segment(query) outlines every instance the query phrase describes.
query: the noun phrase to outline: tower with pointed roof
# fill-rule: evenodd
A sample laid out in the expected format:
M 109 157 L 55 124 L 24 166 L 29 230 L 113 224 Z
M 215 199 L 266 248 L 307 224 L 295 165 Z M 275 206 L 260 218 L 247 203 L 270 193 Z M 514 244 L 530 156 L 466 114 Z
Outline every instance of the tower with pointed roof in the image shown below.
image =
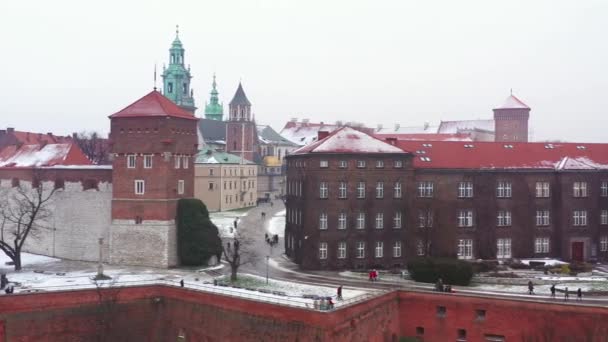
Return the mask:
M 163 94 L 181 108 L 189 112 L 194 113 L 197 108 L 194 102 L 193 91 L 190 87 L 191 75 L 189 65 L 186 69 L 184 56 L 185 50 L 179 38 L 179 27 L 176 28 L 176 36 L 169 51 L 170 52 L 169 67 L 163 66 Z
M 257 163 L 255 156 L 259 156 L 258 149 L 258 142 L 257 131 L 255 121 L 252 117 L 251 109 L 251 105 L 240 82 L 234 96 L 229 104 L 229 118 L 226 127 L 226 151 L 241 156 L 247 160 L 253 161 Z
M 531 109 L 523 102 L 512 94 L 499 106 L 493 109 L 495 125 L 495 141 L 502 142 L 528 142 L 528 123 Z
M 205 119 L 217 120 L 219 121 L 223 120 L 223 104 L 219 103 L 218 94 L 219 94 L 216 87 L 216 77 L 214 73 L 213 78 L 212 89 L 210 93 L 210 99 L 209 103 L 206 103 L 205 110 Z

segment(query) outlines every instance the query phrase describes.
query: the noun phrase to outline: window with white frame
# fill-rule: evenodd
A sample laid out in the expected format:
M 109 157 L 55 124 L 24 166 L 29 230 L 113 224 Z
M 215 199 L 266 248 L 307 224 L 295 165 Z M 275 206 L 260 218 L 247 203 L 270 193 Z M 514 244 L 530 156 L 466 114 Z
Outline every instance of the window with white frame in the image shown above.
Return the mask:
M 188 169 L 189 167 L 189 156 L 182 156 L 182 166 L 184 169 Z M 241 172 L 243 171 L 242 169 Z
M 459 182 L 458 191 L 458 197 L 461 198 L 469 198 L 473 197 L 473 184 L 474 183 L 466 181 L 468 182 Z
M 603 225 L 608 225 L 608 210 L 604 210 L 606 209 L 602 210 L 601 209 L 600 220 L 600 224 Z
M 209 176 L 214 176 L 214 169 L 212 168 L 210 169 L 209 170 Z
M 347 183 L 345 182 L 339 182 L 338 197 L 341 199 L 346 199 L 347 197 Z
M 473 225 L 473 211 L 471 210 L 459 210 L 458 219 L 458 226 L 461 227 L 472 227 Z
M 143 195 L 145 192 L 145 181 L 143 180 L 135 180 L 134 183 L 134 191 L 136 195 Z
M 377 229 L 383 229 L 384 224 L 384 220 L 383 213 L 378 213 L 376 214 L 375 227 Z
M 357 160 L 357 168 L 364 168 L 366 167 L 366 163 L 365 160 Z
M 394 187 L 394 198 L 402 198 L 402 187 L 401 182 L 395 182 Z
M 511 239 L 509 238 L 499 238 L 501 239 L 497 239 L 497 253 L 496 258 L 501 259 L 511 258 L 512 254 L 511 253 Z
M 323 168 L 328 168 L 329 164 L 328 160 L 320 160 L 320 167 Z
M 395 257 L 397 258 L 402 256 L 402 245 L 401 241 L 395 241 L 393 245 L 393 257 Z
M 511 198 L 512 196 L 512 186 L 511 182 L 507 181 L 499 181 L 497 185 L 497 197 L 500 198 Z
M 326 230 L 328 227 L 328 220 L 327 213 L 324 213 L 324 212 L 320 214 L 319 219 L 319 229 L 324 230 Z
M 358 182 L 357 187 L 357 198 L 361 199 L 364 198 L 365 198 L 365 182 Z
M 573 196 L 576 197 L 587 197 L 587 182 L 574 182 L 573 185 Z
M 338 245 L 338 249 L 337 258 L 340 259 L 345 259 L 346 257 L 347 250 L 347 246 L 346 242 L 339 242 Z
M 358 212 L 357 216 L 356 225 L 356 229 L 364 229 L 365 227 L 365 213 L 363 212 Z
M 574 210 L 573 213 L 573 225 L 576 226 L 586 226 L 587 224 L 587 211 L 583 210 Z
M 376 198 L 383 198 L 384 196 L 384 186 L 383 182 L 377 182 L 376 191 Z
M 327 246 L 328 246 L 326 242 L 320 242 L 319 247 L 319 259 L 327 259 Z
M 320 182 L 319 187 L 319 197 L 323 199 L 329 198 L 328 197 L 328 183 L 326 182 Z
M 184 194 L 185 188 L 185 184 L 184 180 L 178 180 L 178 185 L 177 189 L 179 195 Z
M 548 237 L 540 237 L 535 239 L 535 253 L 549 253 L 550 247 L 550 242 Z
M 433 194 L 434 186 L 433 182 L 428 181 L 418 182 L 418 196 L 421 197 L 433 197 Z
M 365 257 L 365 242 L 359 241 L 356 246 L 356 258 L 358 258 L 360 259 Z
M 458 258 L 461 259 L 472 259 L 473 257 L 473 240 L 471 239 L 459 239 L 458 242 Z
M 433 223 L 433 214 L 431 210 L 419 210 L 418 214 L 419 222 L 419 227 L 422 228 L 428 228 L 432 227 Z
M 607 252 L 608 250 L 608 236 L 601 236 L 600 239 L 600 251 L 603 252 Z
M 512 222 L 511 217 L 511 211 L 505 210 L 500 210 L 498 211 L 497 220 L 497 225 L 501 227 L 507 226 L 511 226 Z
M 550 224 L 550 211 L 548 210 L 537 210 L 536 213 L 536 225 L 539 226 L 549 226 Z
M 601 197 L 608 197 L 608 181 L 603 181 L 601 182 L 600 193 Z
M 384 168 L 384 161 L 382 160 L 377 160 L 376 163 L 376 168 Z
M 401 160 L 397 160 L 395 161 L 394 162 L 394 168 L 402 168 L 403 166 L 403 162 Z
M 416 254 L 419 256 L 423 256 L 425 255 L 425 251 L 424 242 L 420 239 L 418 239 L 416 243 Z
M 135 168 L 136 166 L 136 155 L 134 154 L 129 154 L 131 155 L 127 155 L 127 168 Z
M 347 227 L 347 215 L 345 212 L 341 212 L 338 217 L 338 229 L 346 229 Z
M 536 182 L 536 197 L 539 198 L 546 198 L 550 197 L 550 183 L 548 182 Z
M 379 241 L 377 241 L 375 247 L 375 258 L 382 258 L 383 256 L 383 242 Z
M 394 229 L 398 229 L 402 228 L 402 215 L 401 211 L 397 211 L 394 213 L 393 220 L 393 227 Z
M 340 168 L 344 169 L 348 167 L 348 162 L 345 160 L 340 160 L 339 163 L 339 168 Z
M 149 154 L 148 155 L 144 155 L 144 168 L 152 168 L 152 165 L 153 155 Z
M 180 167 L 180 163 L 181 159 L 179 155 L 175 155 L 174 158 L 174 167 L 175 169 L 179 169 Z

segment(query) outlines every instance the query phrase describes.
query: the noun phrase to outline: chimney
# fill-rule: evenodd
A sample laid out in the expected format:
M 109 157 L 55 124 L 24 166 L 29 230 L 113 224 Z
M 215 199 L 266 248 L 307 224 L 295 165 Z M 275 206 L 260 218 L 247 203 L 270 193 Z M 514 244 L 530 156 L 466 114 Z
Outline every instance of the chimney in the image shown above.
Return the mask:
M 319 141 L 325 138 L 329 135 L 329 131 L 325 131 L 319 130 L 318 133 L 317 141 Z
M 385 141 L 389 144 L 394 145 L 396 145 L 396 143 L 397 139 L 393 137 L 388 137 L 386 139 L 385 137 Z
M 11 134 L 9 133 L 14 133 L 14 128 L 10 127 L 8 127 L 7 130 L 8 133 Z

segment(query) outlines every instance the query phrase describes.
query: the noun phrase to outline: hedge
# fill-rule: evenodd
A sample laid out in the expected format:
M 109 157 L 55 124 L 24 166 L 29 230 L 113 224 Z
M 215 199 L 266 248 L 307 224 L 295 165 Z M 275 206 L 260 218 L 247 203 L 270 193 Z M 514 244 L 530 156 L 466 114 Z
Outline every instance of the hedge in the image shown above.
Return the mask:
M 456 259 L 424 257 L 420 258 L 411 259 L 407 264 L 408 271 L 411 277 L 416 281 L 420 282 L 435 283 L 440 277 L 444 284 L 457 285 L 469 285 L 474 273 L 471 263 Z
M 215 256 L 219 259 L 221 258 L 222 244 L 219 234 L 218 228 L 214 225 L 210 219 L 208 210 L 202 201 L 198 199 L 180 199 L 177 204 L 177 215 L 176 219 L 177 223 L 178 253 L 181 265 L 186 265 L 195 266 L 206 265 L 210 257 Z

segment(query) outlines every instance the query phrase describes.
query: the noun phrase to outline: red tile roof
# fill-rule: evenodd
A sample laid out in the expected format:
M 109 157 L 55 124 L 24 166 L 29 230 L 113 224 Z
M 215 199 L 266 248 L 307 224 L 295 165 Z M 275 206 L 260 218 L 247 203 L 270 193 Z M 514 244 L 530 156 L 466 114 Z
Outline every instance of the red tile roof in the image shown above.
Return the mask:
M 565 170 L 592 170 L 597 169 L 608 170 L 608 144 L 572 143 L 514 143 L 492 142 L 458 142 L 436 141 L 415 141 L 399 140 L 396 144 L 403 149 L 415 152 L 414 166 L 418 168 L 443 169 L 542 169 Z
M 120 111 L 111 115 L 110 118 L 135 117 L 165 116 L 195 120 L 198 120 L 193 114 L 179 107 L 169 99 L 162 95 L 158 91 L 154 90 Z
M 343 127 L 332 132 L 326 137 L 313 143 L 303 147 L 293 152 L 293 154 L 318 153 L 408 153 L 398 147 L 353 128 L 349 127 Z
M 15 145 L 7 146 L 0 151 L 0 167 L 38 167 L 78 165 L 92 165 L 92 162 L 89 160 L 75 143 L 62 143 L 58 144 L 37 144 Z
M 501 105 L 493 109 L 531 109 L 525 103 L 513 95 L 510 95 Z
M 470 134 L 461 133 L 447 134 L 437 133 L 435 134 L 431 133 L 423 134 L 425 133 L 397 134 L 380 134 L 377 133 L 373 135 L 379 139 L 384 140 L 388 138 L 393 138 L 399 140 L 405 140 L 444 141 L 473 141 L 473 140 Z
M 15 138 L 17 142 L 24 144 L 31 144 L 54 143 L 68 143 L 72 141 L 72 136 L 59 136 L 48 133 L 47 134 L 19 131 L 13 131 L 12 134 Z

